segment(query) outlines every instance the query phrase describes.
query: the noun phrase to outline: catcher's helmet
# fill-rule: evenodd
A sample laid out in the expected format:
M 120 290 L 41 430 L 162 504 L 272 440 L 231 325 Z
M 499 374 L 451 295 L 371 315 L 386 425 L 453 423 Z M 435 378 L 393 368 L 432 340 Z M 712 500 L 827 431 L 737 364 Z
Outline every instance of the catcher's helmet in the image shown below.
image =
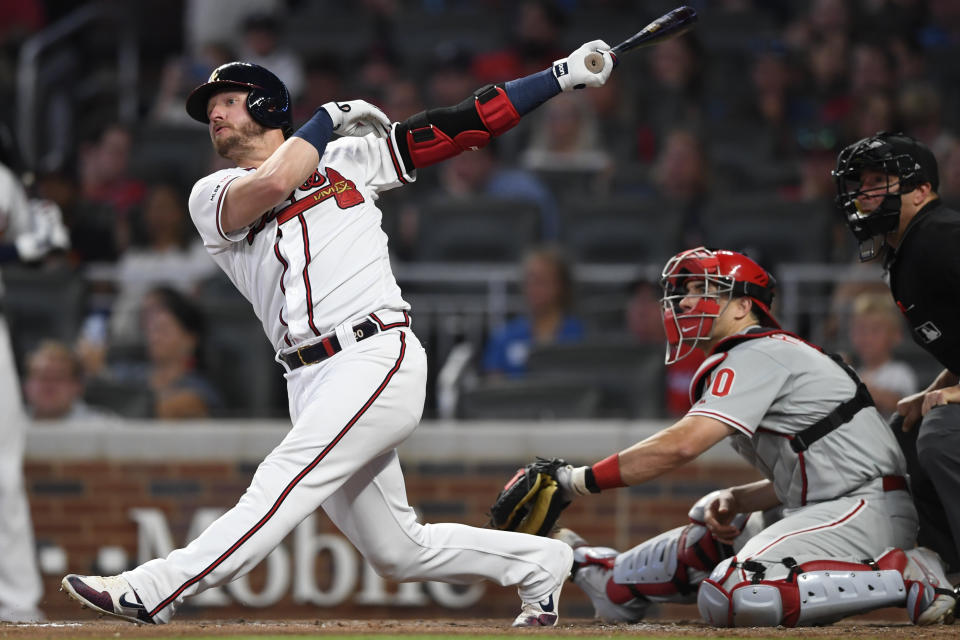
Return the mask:
M 769 310 L 774 297 L 775 280 L 765 269 L 744 254 L 726 250 L 714 250 L 698 247 L 678 254 L 667 262 L 661 274 L 663 292 L 661 313 L 667 340 L 665 363 L 670 364 L 688 356 L 701 341 L 709 340 L 715 319 L 722 313 L 721 298 L 749 297 L 753 303 L 753 311 L 762 325 L 779 329 L 780 325 Z M 695 296 L 697 303 L 685 312 L 680 305 L 682 299 Z M 703 282 L 703 291 L 690 292 L 687 282 Z
M 292 131 L 292 107 L 289 92 L 281 80 L 267 69 L 255 64 L 243 62 L 231 62 L 220 66 L 212 72 L 207 82 L 194 89 L 187 98 L 186 110 L 193 119 L 208 124 L 207 105 L 210 97 L 219 92 L 231 90 L 249 90 L 246 105 L 251 117 L 257 122 L 265 127 L 282 129 L 285 136 L 289 136 Z
M 873 136 L 862 139 L 843 149 L 839 155 L 836 169 L 832 173 L 837 186 L 836 206 L 860 244 L 860 261 L 875 259 L 884 243 L 886 235 L 899 227 L 901 195 L 912 191 L 925 182 L 929 182 L 934 193 L 939 185 L 937 161 L 930 149 L 915 139 L 902 133 L 880 132 Z M 861 200 L 865 195 L 876 194 L 878 190 L 884 189 L 884 185 L 873 185 L 867 190 L 862 183 L 862 174 L 865 170 L 887 175 L 884 196 L 878 204 L 868 210 Z

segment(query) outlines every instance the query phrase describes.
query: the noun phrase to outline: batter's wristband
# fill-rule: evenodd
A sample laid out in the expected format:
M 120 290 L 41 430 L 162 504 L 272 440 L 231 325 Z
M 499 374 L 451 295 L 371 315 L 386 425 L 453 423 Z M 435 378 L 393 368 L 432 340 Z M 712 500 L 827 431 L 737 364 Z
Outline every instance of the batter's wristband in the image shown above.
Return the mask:
M 597 493 L 603 490 L 628 486 L 622 481 L 619 459 L 619 454 L 614 454 L 594 464 L 588 471 L 586 475 L 586 485 L 591 492 Z
M 297 130 L 293 135 L 295 137 L 300 137 L 314 146 L 317 150 L 320 157 L 322 158 L 325 148 L 333 134 L 333 123 L 330 115 L 322 106 L 315 111 L 312 117 Z

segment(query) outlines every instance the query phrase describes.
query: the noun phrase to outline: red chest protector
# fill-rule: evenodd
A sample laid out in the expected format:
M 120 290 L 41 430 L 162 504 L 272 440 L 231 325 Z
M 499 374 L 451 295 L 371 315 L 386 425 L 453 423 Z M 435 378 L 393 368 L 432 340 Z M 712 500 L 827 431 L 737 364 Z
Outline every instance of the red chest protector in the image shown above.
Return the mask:
M 855 383 L 856 391 L 853 397 L 841 403 L 819 421 L 793 437 L 790 442 L 791 448 L 798 453 L 804 451 L 815 442 L 843 424 L 849 421 L 863 408 L 874 406 L 874 402 L 866 387 L 850 366 L 845 363 L 839 355 L 825 352 L 819 347 L 803 340 L 794 334 L 784 330 L 765 327 L 753 327 L 742 333 L 727 337 L 718 343 L 693 377 L 690 387 L 691 406 L 703 395 L 707 375 L 726 359 L 728 351 L 739 344 L 749 340 L 781 334 L 805 343 L 831 358 Z

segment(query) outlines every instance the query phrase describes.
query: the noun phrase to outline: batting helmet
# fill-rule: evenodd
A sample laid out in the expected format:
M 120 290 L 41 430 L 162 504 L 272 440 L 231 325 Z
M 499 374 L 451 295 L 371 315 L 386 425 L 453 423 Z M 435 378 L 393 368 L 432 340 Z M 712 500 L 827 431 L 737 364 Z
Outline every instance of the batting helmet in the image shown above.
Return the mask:
M 199 122 L 208 123 L 207 106 L 210 97 L 219 92 L 233 90 L 249 90 L 246 102 L 247 109 L 254 120 L 265 127 L 282 129 L 285 137 L 292 133 L 292 107 L 289 92 L 281 80 L 267 69 L 255 64 L 243 62 L 231 62 L 220 66 L 212 72 L 207 82 L 194 89 L 187 98 L 186 109 L 189 115 Z
M 663 292 L 661 313 L 667 340 L 665 363 L 670 364 L 688 356 L 699 343 L 710 338 L 715 319 L 722 313 L 721 298 L 749 297 L 753 303 L 753 311 L 762 325 L 780 329 L 780 325 L 769 310 L 774 297 L 775 280 L 765 269 L 744 254 L 726 250 L 714 250 L 698 247 L 678 254 L 667 262 L 661 274 Z M 680 306 L 681 299 L 696 297 L 695 306 L 685 311 Z M 703 282 L 703 290 L 688 288 L 687 282 Z
M 836 204 L 845 221 L 860 244 L 860 258 L 863 262 L 878 256 L 887 234 L 899 228 L 901 195 L 912 191 L 927 181 L 935 192 L 939 185 L 937 161 L 930 149 L 915 139 L 902 133 L 880 132 L 873 136 L 862 139 L 846 147 L 839 155 L 836 169 L 832 172 L 837 188 Z M 875 195 L 882 186 L 870 185 L 866 189 L 862 183 L 862 174 L 865 170 L 887 175 L 884 196 L 877 206 L 867 209 L 861 199 L 865 195 Z

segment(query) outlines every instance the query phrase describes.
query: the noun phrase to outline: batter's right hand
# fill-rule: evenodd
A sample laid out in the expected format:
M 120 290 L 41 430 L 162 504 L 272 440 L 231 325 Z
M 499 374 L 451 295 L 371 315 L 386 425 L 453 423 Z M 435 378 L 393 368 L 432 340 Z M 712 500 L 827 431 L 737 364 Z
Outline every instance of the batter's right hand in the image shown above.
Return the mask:
M 737 500 L 732 491 L 725 489 L 716 492 L 713 498 L 705 509 L 704 524 L 717 540 L 722 543 L 732 545 L 734 540 L 740 533 L 740 529 L 732 524 L 733 519 L 740 511 Z
M 372 133 L 378 137 L 385 137 L 389 134 L 391 123 L 389 118 L 377 107 L 363 100 L 354 100 L 343 102 L 329 102 L 321 106 L 329 115 L 333 123 L 333 130 L 335 135 L 362 137 Z
M 904 432 L 909 432 L 918 424 L 922 417 L 923 404 L 926 391 L 922 391 L 905 397 L 898 401 L 897 408 L 897 413 L 903 417 L 901 429 Z
M 552 68 L 553 73 L 559 84 L 562 91 L 569 91 L 586 87 L 599 87 L 604 85 L 612 72 L 614 66 L 610 51 L 611 47 L 602 40 L 596 40 L 587 43 L 578 48 L 566 58 L 555 61 Z M 585 61 L 586 56 L 594 52 L 601 53 L 604 62 L 602 70 L 598 73 L 594 73 L 587 68 Z

